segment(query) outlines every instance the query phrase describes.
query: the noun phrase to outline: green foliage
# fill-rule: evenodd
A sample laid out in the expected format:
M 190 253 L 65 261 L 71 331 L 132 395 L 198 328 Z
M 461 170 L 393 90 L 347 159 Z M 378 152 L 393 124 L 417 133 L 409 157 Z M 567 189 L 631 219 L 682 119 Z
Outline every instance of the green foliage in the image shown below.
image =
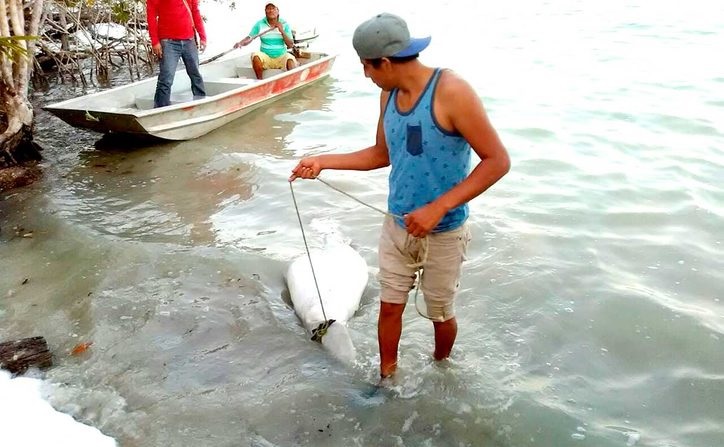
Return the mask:
M 145 6 L 145 0 L 97 0 L 100 2 L 104 2 L 110 5 L 112 14 L 115 22 L 123 24 L 131 20 L 134 12 L 140 12 L 144 10 Z
M 115 2 L 112 6 L 111 10 L 115 19 L 120 23 L 126 23 L 131 19 L 132 13 L 131 7 L 126 2 L 120 1 L 119 2 Z
M 26 41 L 38 39 L 38 36 L 13 36 L 9 37 L 0 37 L 0 55 L 8 58 L 12 60 L 17 60 L 24 57 L 27 57 L 27 50 L 21 45 L 19 41 Z

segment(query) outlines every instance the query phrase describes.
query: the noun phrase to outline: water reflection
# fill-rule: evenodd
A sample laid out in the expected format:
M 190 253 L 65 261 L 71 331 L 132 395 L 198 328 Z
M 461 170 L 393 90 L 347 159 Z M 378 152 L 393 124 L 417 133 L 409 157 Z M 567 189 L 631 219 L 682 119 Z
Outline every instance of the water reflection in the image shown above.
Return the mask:
M 184 245 L 211 245 L 215 243 L 218 229 L 214 228 L 212 217 L 222 209 L 251 200 L 264 178 L 259 173 L 258 161 L 288 157 L 295 154 L 288 149 L 295 144 L 288 137 L 296 127 L 304 122 L 303 114 L 311 112 L 323 113 L 331 100 L 331 89 L 329 83 L 322 83 L 305 89 L 251 113 L 199 139 L 179 142 L 167 142 L 133 139 L 121 136 L 104 136 L 94 143 L 94 150 L 81 151 L 78 162 L 64 178 L 69 184 L 57 192 L 57 201 L 61 213 L 86 225 L 91 225 L 94 231 L 136 240 L 178 243 Z
M 282 158 L 288 158 L 294 156 L 294 152 L 290 150 L 296 143 L 295 139 L 291 137 L 296 128 L 304 125 L 320 114 L 333 116 L 330 107 L 334 97 L 333 80 L 327 78 L 266 106 L 250 113 L 196 140 L 200 144 L 209 144 L 227 151 L 259 154 Z M 328 116 L 325 120 L 329 123 Z

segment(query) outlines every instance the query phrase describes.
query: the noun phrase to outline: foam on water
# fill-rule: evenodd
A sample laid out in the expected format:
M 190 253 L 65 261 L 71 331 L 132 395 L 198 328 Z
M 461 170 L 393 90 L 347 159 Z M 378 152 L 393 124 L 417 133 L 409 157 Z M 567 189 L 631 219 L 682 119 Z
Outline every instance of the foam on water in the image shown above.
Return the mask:
M 70 415 L 56 411 L 44 397 L 43 392 L 43 381 L 37 378 L 23 377 L 12 378 L 9 372 L 0 369 L 0 426 L 4 427 L 2 431 L 3 442 L 7 442 L 11 445 L 21 445 L 37 447 L 49 446 L 58 447 L 62 446 L 75 447 L 114 447 L 118 444 L 113 438 L 106 436 L 97 429 L 74 420 Z

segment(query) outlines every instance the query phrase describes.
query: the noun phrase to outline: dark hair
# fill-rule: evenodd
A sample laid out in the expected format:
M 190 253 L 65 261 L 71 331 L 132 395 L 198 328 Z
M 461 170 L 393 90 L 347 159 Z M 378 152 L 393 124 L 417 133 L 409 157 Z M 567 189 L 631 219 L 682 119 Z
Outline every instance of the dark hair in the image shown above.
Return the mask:
M 419 57 L 419 53 L 413 55 L 402 57 L 386 57 L 390 62 L 394 64 L 399 63 L 405 63 L 416 59 Z M 381 66 L 383 58 L 377 58 L 373 59 L 366 59 L 374 68 L 378 68 Z

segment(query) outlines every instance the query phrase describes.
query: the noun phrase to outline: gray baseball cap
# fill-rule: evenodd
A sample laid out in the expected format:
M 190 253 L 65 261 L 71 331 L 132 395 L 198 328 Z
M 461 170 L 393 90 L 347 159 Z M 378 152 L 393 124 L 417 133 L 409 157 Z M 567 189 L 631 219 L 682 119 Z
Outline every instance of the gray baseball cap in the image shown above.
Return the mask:
M 432 37 L 416 38 L 411 37 L 406 23 L 401 17 L 388 13 L 381 13 L 364 22 L 357 27 L 353 35 L 353 46 L 361 59 L 375 59 L 385 57 L 405 57 L 414 55 L 419 53 L 429 45 Z

